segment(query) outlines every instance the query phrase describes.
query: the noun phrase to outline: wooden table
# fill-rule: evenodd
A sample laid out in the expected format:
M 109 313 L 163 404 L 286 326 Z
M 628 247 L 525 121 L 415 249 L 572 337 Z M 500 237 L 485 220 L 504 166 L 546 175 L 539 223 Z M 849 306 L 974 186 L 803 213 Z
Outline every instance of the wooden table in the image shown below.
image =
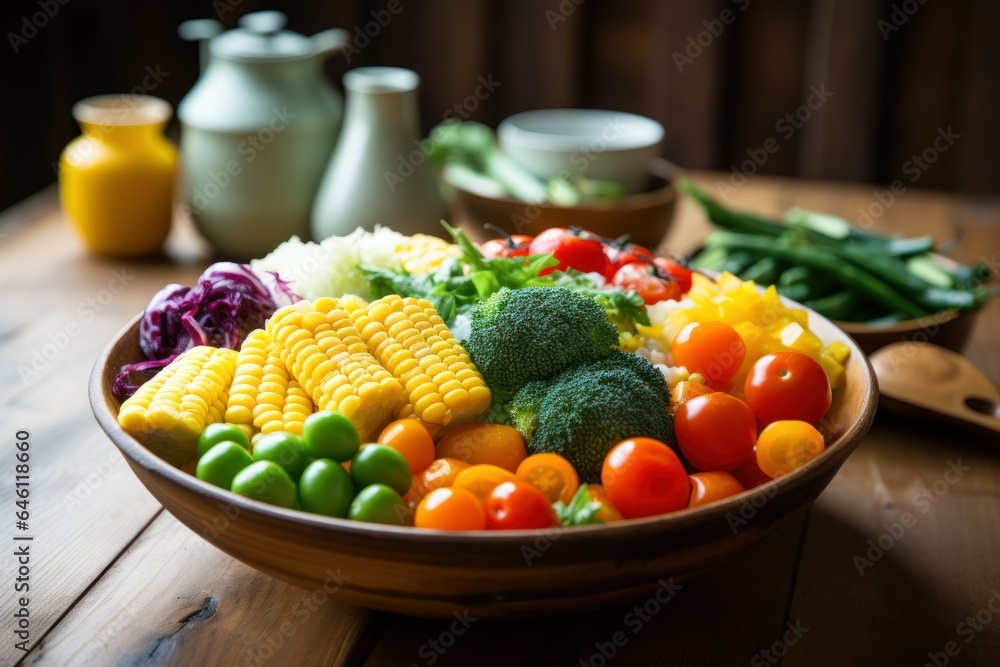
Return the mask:
M 400 617 L 348 606 L 273 580 L 224 555 L 165 512 L 140 485 L 90 415 L 85 384 L 95 356 L 112 336 L 166 282 L 192 283 L 207 259 L 191 229 L 181 226 L 170 241 L 172 259 L 146 264 L 100 260 L 88 255 L 60 213 L 51 190 L 5 213 L 0 224 L 0 392 L 3 528 L 2 638 L 0 664 L 351 665 L 604 665 L 704 664 L 867 665 L 925 664 L 981 664 L 1000 664 L 1000 449 L 947 428 L 901 421 L 881 412 L 868 437 L 808 513 L 732 563 L 689 584 L 637 628 L 632 604 L 588 614 L 543 620 L 453 623 Z M 966 231 L 955 257 L 996 261 L 1000 244 L 1000 203 L 911 191 L 899 197 L 875 223 L 877 228 L 948 237 L 954 224 Z M 757 178 L 731 195 L 730 203 L 771 214 L 795 204 L 857 218 L 857 210 L 875 203 L 874 187 Z M 30 431 L 31 502 L 29 527 L 30 543 L 30 652 L 18 651 L 10 629 L 18 595 L 14 594 L 13 532 L 15 432 Z M 994 302 L 981 315 L 967 355 L 1000 385 L 1000 303 Z M 693 247 L 708 229 L 700 213 L 685 201 L 665 247 L 678 253 Z M 713 185 L 719 176 L 703 173 L 701 181 Z

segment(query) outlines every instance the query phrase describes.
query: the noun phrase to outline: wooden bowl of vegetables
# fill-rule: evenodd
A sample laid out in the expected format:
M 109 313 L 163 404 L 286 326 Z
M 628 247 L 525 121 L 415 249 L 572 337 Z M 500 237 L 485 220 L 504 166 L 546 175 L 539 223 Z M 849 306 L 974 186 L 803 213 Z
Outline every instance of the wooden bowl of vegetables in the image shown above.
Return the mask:
M 930 342 L 960 352 L 969 339 L 978 310 L 998 292 L 986 285 L 993 275 L 987 265 L 966 266 L 935 252 L 936 246 L 933 237 L 905 238 L 888 236 L 854 226 L 842 218 L 798 208 L 787 210 L 783 223 L 725 207 L 687 181 L 680 188 L 702 206 L 709 220 L 721 229 L 707 236 L 704 247 L 692 260 L 692 265 L 704 269 L 730 273 L 762 285 L 775 284 L 782 295 L 800 302 L 833 321 L 868 353 L 896 341 Z
M 488 224 L 501 228 L 509 234 L 521 234 L 535 236 L 549 228 L 581 227 L 607 238 L 615 238 L 627 235 L 636 243 L 650 247 L 657 247 L 669 230 L 677 206 L 677 192 L 673 182 L 674 166 L 664 160 L 658 159 L 652 163 L 649 189 L 644 192 L 611 198 L 588 199 L 572 206 L 563 206 L 549 202 L 533 205 L 501 193 L 489 195 L 457 181 L 449 181 L 455 191 L 452 204 L 458 218 L 471 222 L 470 230 Z
M 341 601 L 396 613 L 446 618 L 459 611 L 480 618 L 506 618 L 577 612 L 650 595 L 669 596 L 679 581 L 719 565 L 806 511 L 864 436 L 874 417 L 878 395 L 874 372 L 858 346 L 833 323 L 811 311 L 797 311 L 793 329 L 805 323 L 819 341 L 837 345 L 844 361 L 830 407 L 818 425 L 825 447 L 799 467 L 738 495 L 665 514 L 598 524 L 533 529 L 448 531 L 418 527 L 412 527 L 325 516 L 266 503 L 214 485 L 191 474 L 191 465 L 171 460 L 124 429 L 119 412 L 123 404 L 114 394 L 119 368 L 143 361 L 140 339 L 141 314 L 128 324 L 104 350 L 91 375 L 89 395 L 98 422 L 123 454 L 134 473 L 159 502 L 180 521 L 225 552 L 264 573 L 309 590 L 321 590 Z M 354 455 L 352 477 L 361 455 L 370 445 Z M 318 301 L 301 313 L 320 312 Z
M 545 180 L 528 171 L 499 149 L 493 130 L 479 123 L 446 121 L 431 132 L 431 160 L 440 166 L 442 180 L 451 194 L 451 204 L 456 219 L 467 221 L 470 232 L 489 224 L 502 229 L 507 233 L 534 236 L 546 229 L 579 227 L 606 238 L 617 238 L 628 235 L 633 242 L 652 248 L 657 247 L 668 231 L 674 216 L 678 197 L 674 181 L 680 169 L 660 157 L 650 161 L 645 185 L 640 191 L 629 194 L 620 183 L 568 174 Z M 574 166 L 585 165 L 592 154 L 582 151 L 572 159 Z

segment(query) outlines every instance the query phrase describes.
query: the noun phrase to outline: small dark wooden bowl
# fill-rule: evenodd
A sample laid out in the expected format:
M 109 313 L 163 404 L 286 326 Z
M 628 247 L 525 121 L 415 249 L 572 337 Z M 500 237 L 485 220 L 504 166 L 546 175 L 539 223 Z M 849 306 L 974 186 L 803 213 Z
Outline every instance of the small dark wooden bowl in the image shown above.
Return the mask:
M 117 421 L 118 402 L 110 392 L 115 372 L 122 364 L 138 360 L 138 317 L 122 330 L 97 360 L 89 384 L 90 400 L 98 422 L 121 451 L 136 476 L 169 512 L 224 552 L 265 573 L 308 590 L 322 587 L 343 602 L 409 615 L 447 617 L 462 609 L 479 618 L 520 617 L 575 612 L 606 606 L 653 593 L 662 579 L 682 580 L 734 556 L 801 513 L 820 494 L 869 429 L 878 400 L 877 380 L 867 359 L 855 343 L 830 322 L 810 312 L 810 325 L 824 341 L 841 340 L 851 348 L 845 382 L 822 426 L 829 444 L 824 453 L 801 469 L 734 498 L 667 515 L 606 525 L 554 530 L 454 533 L 355 522 L 288 510 L 250 500 L 208 484 L 173 466 L 121 429 Z
M 452 202 L 456 219 L 468 221 L 467 231 L 479 241 L 495 237 L 493 233 L 482 233 L 482 224 L 490 223 L 512 234 L 523 234 L 534 236 L 547 228 L 576 226 L 607 238 L 617 238 L 625 234 L 630 235 L 632 242 L 654 249 L 665 236 L 673 219 L 677 203 L 677 192 L 673 182 L 678 171 L 677 167 L 661 158 L 651 162 L 650 187 L 646 192 L 628 195 L 616 200 L 589 202 L 580 206 L 564 207 L 547 204 L 535 206 L 516 199 L 487 197 L 453 186 L 455 192 Z

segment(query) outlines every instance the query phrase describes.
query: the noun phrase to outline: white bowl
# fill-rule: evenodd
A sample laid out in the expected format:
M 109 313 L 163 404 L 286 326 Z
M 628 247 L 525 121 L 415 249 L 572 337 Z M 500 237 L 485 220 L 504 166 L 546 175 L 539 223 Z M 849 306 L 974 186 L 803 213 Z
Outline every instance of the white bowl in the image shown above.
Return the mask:
M 622 184 L 629 193 L 642 192 L 647 184 L 650 161 L 656 156 L 664 135 L 663 126 L 654 120 L 628 112 L 584 109 L 545 109 L 518 113 L 501 122 L 497 131 L 499 144 L 502 150 L 525 169 L 542 179 L 579 174 L 589 178 L 613 180 Z

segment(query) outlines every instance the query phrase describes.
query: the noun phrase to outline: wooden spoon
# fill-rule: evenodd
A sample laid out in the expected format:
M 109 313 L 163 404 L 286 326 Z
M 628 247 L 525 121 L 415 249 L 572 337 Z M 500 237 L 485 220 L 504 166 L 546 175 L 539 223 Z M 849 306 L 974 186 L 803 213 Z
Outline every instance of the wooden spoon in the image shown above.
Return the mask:
M 907 416 L 915 416 L 956 425 L 993 437 L 1000 437 L 1000 393 L 987 377 L 966 358 L 954 352 L 929 343 L 897 342 L 879 349 L 869 357 L 878 379 L 883 405 L 892 411 Z

